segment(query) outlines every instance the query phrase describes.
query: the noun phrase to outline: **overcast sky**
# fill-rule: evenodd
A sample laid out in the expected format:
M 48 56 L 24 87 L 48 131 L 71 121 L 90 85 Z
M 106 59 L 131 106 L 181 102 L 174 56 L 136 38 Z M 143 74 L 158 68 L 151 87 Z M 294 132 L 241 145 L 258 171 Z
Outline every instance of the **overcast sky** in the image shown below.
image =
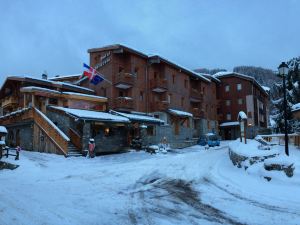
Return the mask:
M 300 15 L 300 1 L 294 0 L 224 0 L 172 1 L 162 0 L 156 1 L 134 0 L 74 1 L 60 1 L 0 0 L 0 83 L 7 75 L 30 75 L 40 77 L 45 69 L 51 77 L 57 74 L 74 74 L 82 71 L 82 62 L 89 63 L 87 49 L 115 43 L 121 43 L 147 54 L 156 53 L 191 69 L 200 68 L 224 68 L 231 71 L 234 66 L 243 65 L 259 66 L 275 70 L 281 62 L 300 55 L 300 31 L 299 27 Z

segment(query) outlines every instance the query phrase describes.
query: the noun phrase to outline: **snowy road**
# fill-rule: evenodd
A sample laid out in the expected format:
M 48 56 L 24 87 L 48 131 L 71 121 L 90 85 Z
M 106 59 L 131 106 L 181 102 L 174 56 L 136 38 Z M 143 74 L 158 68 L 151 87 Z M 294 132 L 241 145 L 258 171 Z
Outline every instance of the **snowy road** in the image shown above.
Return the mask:
M 262 178 L 247 174 L 244 170 L 235 168 L 229 160 L 226 146 L 213 150 L 204 151 L 203 147 L 196 146 L 188 149 L 177 150 L 165 155 L 160 154 L 152 155 L 142 152 L 132 152 L 121 154 L 98 157 L 94 159 L 76 158 L 65 158 L 55 155 L 26 152 L 22 152 L 19 169 L 13 170 L 0 170 L 0 224 L 65 224 L 188 224 L 300 224 L 300 201 L 299 185 L 275 181 L 268 182 Z M 14 163 L 12 159 L 7 160 Z

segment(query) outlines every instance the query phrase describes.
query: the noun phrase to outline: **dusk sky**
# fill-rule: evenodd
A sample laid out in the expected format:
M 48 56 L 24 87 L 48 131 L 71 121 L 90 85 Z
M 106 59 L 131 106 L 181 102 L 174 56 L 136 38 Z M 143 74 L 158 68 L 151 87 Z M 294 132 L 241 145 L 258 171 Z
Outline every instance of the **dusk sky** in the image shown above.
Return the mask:
M 39 77 L 46 70 L 49 76 L 82 73 L 82 62 L 89 63 L 87 49 L 111 44 L 120 43 L 148 54 L 158 54 L 191 69 L 200 68 L 223 68 L 231 71 L 234 66 L 245 65 L 259 66 L 275 70 L 281 61 L 285 61 L 300 55 L 300 31 L 299 27 L 300 1 L 294 0 L 255 0 L 251 1 L 237 0 L 220 1 L 214 0 L 200 1 L 157 1 L 153 0 L 147 1 L 113 1 L 60 1 L 0 0 L 0 32 L 1 36 L 0 49 L 1 53 L 0 58 L 0 83 L 7 75 L 29 75 Z

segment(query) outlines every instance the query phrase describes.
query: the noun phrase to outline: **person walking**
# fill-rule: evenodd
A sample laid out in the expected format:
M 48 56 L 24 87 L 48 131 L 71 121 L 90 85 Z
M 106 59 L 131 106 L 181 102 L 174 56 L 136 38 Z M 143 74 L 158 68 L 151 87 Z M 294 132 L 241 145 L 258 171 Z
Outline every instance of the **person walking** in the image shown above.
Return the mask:
M 88 154 L 89 152 L 89 157 L 92 158 L 96 157 L 95 156 L 94 150 L 95 148 L 95 144 L 94 139 L 90 139 L 89 142 L 89 150 Z
M 19 147 L 18 145 L 16 148 L 16 155 L 15 160 L 19 160 L 19 156 L 21 149 L 20 145 Z

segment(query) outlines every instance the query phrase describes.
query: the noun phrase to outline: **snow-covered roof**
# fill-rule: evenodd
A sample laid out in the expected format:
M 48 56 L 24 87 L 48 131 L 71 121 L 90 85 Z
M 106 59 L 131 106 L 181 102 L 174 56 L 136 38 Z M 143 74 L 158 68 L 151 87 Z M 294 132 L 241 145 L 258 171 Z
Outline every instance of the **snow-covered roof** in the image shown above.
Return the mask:
M 183 117 L 193 117 L 193 115 L 191 113 L 183 111 L 172 109 L 168 109 L 168 112 L 175 115 Z
M 238 119 L 241 118 L 242 120 L 246 120 L 247 119 L 247 115 L 244 113 L 246 112 L 240 111 L 238 115 Z
M 294 105 L 292 107 L 292 112 L 300 110 L 300 103 L 298 103 Z
M 145 115 L 133 114 L 126 113 L 114 111 L 112 109 L 110 112 L 113 114 L 120 115 L 118 116 L 123 116 L 127 118 L 132 121 L 142 121 L 147 122 L 160 123 L 164 123 L 164 121 L 154 117 Z
M 24 75 L 26 76 L 11 76 L 7 77 L 1 88 L 2 89 L 7 80 L 26 81 L 31 82 L 35 83 L 34 82 L 47 86 L 51 86 L 63 88 L 69 88 L 74 90 L 75 89 L 79 91 L 82 91 L 90 93 L 94 93 L 94 90 L 76 85 L 64 82 L 55 81 L 39 78 L 34 77 Z
M 93 95 L 84 94 L 75 92 L 62 92 L 62 94 L 77 96 L 87 97 L 92 98 L 106 100 L 107 102 L 107 98 L 105 97 Z
M 38 91 L 51 93 L 60 94 L 60 92 L 59 91 L 46 88 L 39 87 L 35 86 L 26 86 L 28 87 L 24 87 L 19 90 L 22 92 L 27 92 Z
M 264 90 L 269 92 L 270 91 L 270 87 L 265 86 L 261 85 L 261 86 Z
M 22 113 L 30 109 L 31 108 L 22 108 L 24 109 L 20 109 L 7 114 L 2 116 L 0 116 L 0 119 L 15 115 L 15 114 Z
M 204 73 L 196 72 L 194 72 L 208 79 L 215 81 L 219 83 L 221 82 L 218 78 L 213 76 L 214 75 Z
M 264 88 L 262 87 L 264 86 L 260 85 L 254 77 L 239 73 L 227 71 L 220 71 L 222 72 L 218 72 L 213 75 L 214 77 L 218 78 L 234 76 L 250 80 L 256 84 L 262 91 L 268 95 L 268 91 Z
M 173 66 L 177 67 L 182 70 L 189 73 L 194 76 L 203 80 L 207 82 L 211 82 L 210 79 L 209 79 L 205 77 L 199 73 L 196 72 L 181 65 L 177 63 L 172 62 L 165 58 L 157 54 L 153 55 L 154 54 L 149 54 L 148 57 L 150 58 L 154 58 L 156 57 L 161 60 Z
M 78 73 L 80 74 L 65 75 L 58 75 L 54 77 L 49 78 L 49 80 L 55 80 L 53 81 L 57 80 L 70 78 L 74 78 L 78 77 L 82 75 L 82 73 Z
M 234 121 L 232 122 L 225 122 L 220 124 L 220 127 L 234 126 L 238 126 L 239 124 L 239 122 L 238 121 Z
M 129 119 L 126 118 L 122 116 L 113 115 L 109 113 L 95 111 L 78 109 L 67 108 L 61 107 L 51 106 L 49 107 L 58 110 L 63 111 L 68 114 L 76 117 L 81 119 L 90 120 L 104 121 L 113 122 L 129 122 Z
M 7 133 L 7 131 L 6 127 L 2 126 L 0 126 L 0 133 Z

